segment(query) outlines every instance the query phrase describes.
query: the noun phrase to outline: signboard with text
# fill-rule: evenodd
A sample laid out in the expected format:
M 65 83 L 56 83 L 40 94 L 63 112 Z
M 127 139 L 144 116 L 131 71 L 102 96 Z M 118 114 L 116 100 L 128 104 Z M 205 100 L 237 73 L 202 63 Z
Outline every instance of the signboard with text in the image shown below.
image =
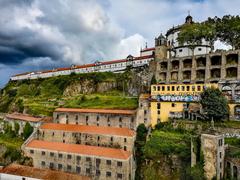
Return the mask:
M 154 99 L 158 101 L 167 102 L 196 102 L 200 101 L 200 96 L 198 95 L 155 95 L 157 96 L 152 96 L 152 99 Z

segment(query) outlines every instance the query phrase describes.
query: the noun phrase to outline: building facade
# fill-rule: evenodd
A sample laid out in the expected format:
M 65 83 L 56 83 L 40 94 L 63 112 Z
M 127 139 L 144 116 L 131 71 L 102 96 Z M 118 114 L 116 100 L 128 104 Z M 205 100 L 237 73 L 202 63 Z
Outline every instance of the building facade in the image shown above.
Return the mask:
M 200 99 L 200 93 L 205 89 L 211 87 L 217 87 L 217 84 L 157 84 L 151 86 L 151 124 L 153 127 L 159 122 L 166 122 L 171 118 L 177 119 L 180 118 L 189 118 L 190 114 L 189 113 L 189 109 L 190 105 L 197 105 Z
M 135 132 L 127 128 L 102 127 L 98 126 L 89 126 L 83 125 L 67 124 L 46 123 L 40 126 L 38 131 L 36 135 L 36 139 L 46 141 L 54 142 L 58 142 L 74 144 L 81 144 L 86 145 L 117 148 L 122 149 L 126 151 L 133 152 L 134 150 Z
M 35 117 L 30 115 L 17 113 L 12 113 L 14 114 L 8 114 L 4 117 L 4 121 L 8 122 L 11 126 L 14 131 L 15 129 L 16 122 L 18 125 L 19 123 L 19 135 L 23 133 L 23 130 L 27 122 L 34 128 L 35 131 L 46 119 L 39 117 Z
M 34 167 L 41 168 L 46 168 L 69 172 L 87 176 L 91 177 L 95 177 L 95 179 L 122 179 L 126 180 L 130 179 L 134 179 L 134 172 L 135 167 L 132 155 L 130 152 L 119 149 L 92 146 L 73 144 L 69 144 L 57 142 L 52 142 L 37 140 L 32 140 L 25 145 L 25 152 L 28 156 L 33 158 L 33 163 Z
M 54 111 L 53 115 L 53 119 L 54 123 L 69 124 L 90 125 L 98 126 L 113 127 L 128 128 L 134 130 L 136 129 L 137 125 L 136 110 L 123 110 L 95 109 L 88 109 L 66 108 L 58 108 Z
M 105 62 L 96 61 L 95 63 L 82 65 L 74 65 L 68 68 L 59 68 L 51 70 L 44 71 L 30 72 L 15 75 L 10 78 L 10 80 L 14 81 L 28 79 L 48 78 L 63 75 L 69 75 L 73 73 L 79 74 L 80 73 L 102 72 L 120 72 L 125 70 L 129 67 L 136 68 L 141 67 L 148 66 L 150 61 L 154 59 L 154 57 L 151 53 L 150 55 L 141 56 L 137 57 L 134 57 L 130 55 L 125 59 L 118 60 L 104 61 Z

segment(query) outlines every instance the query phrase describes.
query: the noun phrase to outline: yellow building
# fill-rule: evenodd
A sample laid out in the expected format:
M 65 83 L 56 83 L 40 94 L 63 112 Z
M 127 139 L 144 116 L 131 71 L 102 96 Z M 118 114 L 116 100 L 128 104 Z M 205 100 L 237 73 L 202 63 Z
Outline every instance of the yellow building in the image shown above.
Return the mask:
M 200 93 L 205 89 L 211 87 L 218 87 L 217 84 L 159 84 L 157 85 L 152 85 L 151 88 L 151 124 L 153 127 L 159 122 L 166 122 L 171 118 L 180 118 L 184 117 L 184 109 L 189 107 L 189 104 L 193 105 L 197 103 L 200 99 Z

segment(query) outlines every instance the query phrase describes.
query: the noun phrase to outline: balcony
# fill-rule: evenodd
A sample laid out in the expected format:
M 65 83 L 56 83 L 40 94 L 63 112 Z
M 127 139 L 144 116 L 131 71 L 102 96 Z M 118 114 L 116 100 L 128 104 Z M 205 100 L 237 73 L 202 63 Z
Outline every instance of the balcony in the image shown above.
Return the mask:
M 231 68 L 227 68 L 226 71 L 226 78 L 231 79 L 236 79 L 237 77 L 237 67 L 229 67 Z
M 172 60 L 171 66 L 172 64 L 172 69 L 170 70 L 174 71 L 178 71 L 179 69 L 179 61 L 175 60 L 173 62 Z
M 183 69 L 187 70 L 185 69 L 191 69 L 192 67 L 192 59 L 185 59 L 183 62 Z
M 185 81 L 188 80 L 186 81 L 191 80 L 191 71 L 184 71 L 183 74 L 183 80 Z
M 226 56 L 226 67 L 237 67 L 238 63 L 238 54 L 230 54 Z
M 205 79 L 205 70 L 198 70 L 196 74 L 196 80 L 199 81 L 204 81 Z
M 160 65 L 160 70 L 163 71 L 167 71 L 167 66 L 168 66 L 167 62 L 161 62 Z
M 222 59 L 220 55 L 215 55 L 217 56 L 212 56 L 211 59 L 211 66 L 221 66 L 221 59 Z
M 212 69 L 211 72 L 211 79 L 216 79 L 214 78 L 219 79 L 221 75 L 221 70 L 219 69 Z
M 197 68 L 205 68 L 206 66 L 206 57 L 200 57 L 196 60 L 197 64 Z

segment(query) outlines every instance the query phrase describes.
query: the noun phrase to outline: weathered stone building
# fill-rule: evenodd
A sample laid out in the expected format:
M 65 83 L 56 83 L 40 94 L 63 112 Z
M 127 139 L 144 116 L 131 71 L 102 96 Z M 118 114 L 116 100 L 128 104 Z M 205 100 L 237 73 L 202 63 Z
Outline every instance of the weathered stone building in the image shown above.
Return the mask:
M 222 179 L 224 175 L 224 166 L 225 154 L 224 137 L 223 135 L 205 134 L 201 134 L 201 149 L 203 153 L 204 157 L 204 169 L 205 175 L 208 180 L 210 180 L 215 177 L 217 179 Z
M 149 127 L 151 125 L 150 106 L 150 101 L 149 101 L 151 96 L 149 95 L 151 94 L 141 94 L 139 98 L 139 106 L 138 110 L 137 115 L 138 124 L 145 124 L 146 127 Z
M 18 123 L 19 125 L 19 134 L 22 134 L 23 132 L 23 130 L 27 122 L 36 130 L 41 124 L 47 120 L 46 118 L 36 117 L 30 115 L 17 113 L 12 113 L 14 114 L 8 114 L 4 117 L 4 121 L 8 122 L 12 127 L 14 131 L 15 127 L 15 124 Z
M 130 179 L 134 179 L 134 172 L 135 167 L 133 157 L 130 152 L 119 149 L 110 148 L 93 146 L 73 144 L 69 144 L 57 142 L 52 142 L 37 140 L 32 140 L 25 144 L 24 148 L 26 155 L 33 158 L 33 163 L 34 167 L 41 168 L 47 168 L 69 172 L 75 173 L 92 177 L 94 177 L 97 179 L 123 179 L 125 180 Z
M 79 144 L 97 146 L 110 147 L 115 148 L 122 149 L 126 151 L 133 152 L 134 149 L 135 133 L 134 131 L 127 128 L 106 127 L 96 126 L 77 125 L 71 124 L 64 124 L 48 123 L 40 126 L 38 131 L 36 134 L 36 139 L 41 140 L 55 142 L 60 142 L 74 144 Z
M 135 130 L 137 126 L 136 111 L 137 110 L 121 110 L 111 109 L 113 110 L 107 109 L 87 109 L 67 108 L 58 108 L 54 111 L 53 116 L 53 120 L 55 123 L 68 124 L 90 125 L 101 126 L 112 127 L 116 127 L 133 129 Z

